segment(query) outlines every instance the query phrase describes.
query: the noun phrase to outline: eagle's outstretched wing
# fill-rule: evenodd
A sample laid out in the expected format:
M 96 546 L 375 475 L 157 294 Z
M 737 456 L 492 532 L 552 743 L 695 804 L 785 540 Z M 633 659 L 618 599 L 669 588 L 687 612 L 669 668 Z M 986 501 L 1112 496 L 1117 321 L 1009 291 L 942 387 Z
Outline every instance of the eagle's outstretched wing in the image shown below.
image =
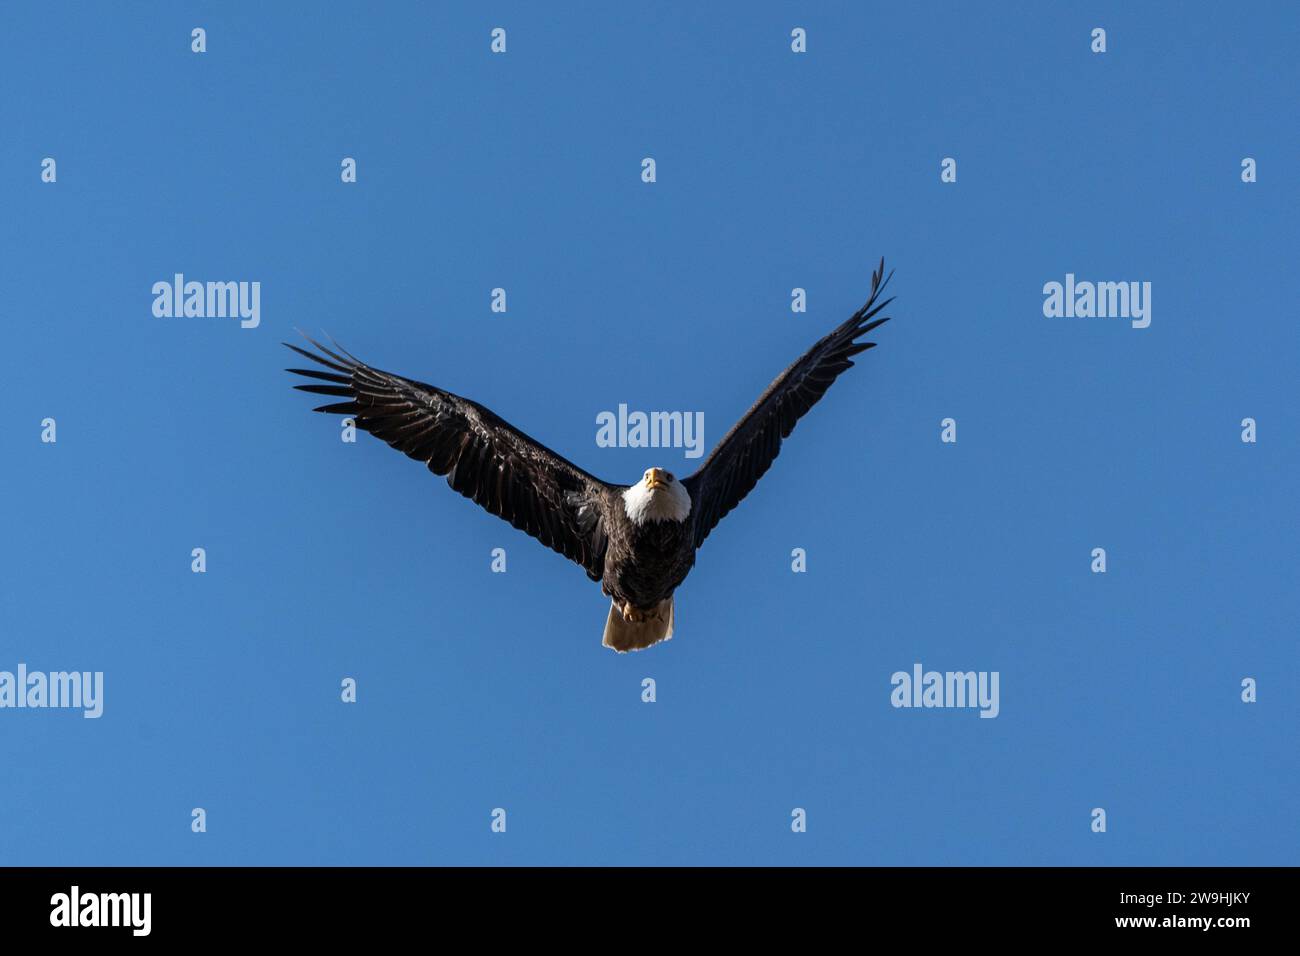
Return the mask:
M 357 425 L 445 478 L 453 489 L 584 567 L 590 579 L 601 580 L 607 540 L 604 516 L 610 487 L 512 426 L 485 407 L 441 389 L 370 367 L 345 352 L 341 355 L 308 338 L 321 355 L 284 342 L 286 346 L 331 371 L 293 368 L 289 371 L 330 384 L 296 385 L 296 389 L 343 399 L 314 410 L 351 416 Z
M 747 413 L 716 446 L 701 467 L 683 482 L 691 495 L 697 548 L 719 521 L 749 493 L 779 454 L 781 441 L 790 434 L 796 423 L 823 395 L 838 375 L 854 364 L 851 357 L 875 346 L 873 342 L 860 343 L 856 340 L 889 319 L 872 319 L 894 300 L 876 301 L 892 275 L 885 277 L 883 258 L 877 271 L 873 273 L 870 298 L 856 313 L 818 342 L 776 378 Z

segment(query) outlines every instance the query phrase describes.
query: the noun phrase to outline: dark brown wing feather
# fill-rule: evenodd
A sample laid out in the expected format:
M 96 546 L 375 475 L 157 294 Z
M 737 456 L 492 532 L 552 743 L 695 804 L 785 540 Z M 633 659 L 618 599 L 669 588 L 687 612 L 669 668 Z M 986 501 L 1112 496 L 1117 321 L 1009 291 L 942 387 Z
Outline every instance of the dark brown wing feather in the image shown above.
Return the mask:
M 367 366 L 344 351 L 343 356 L 308 338 L 319 354 L 285 343 L 291 349 L 330 370 L 292 369 L 288 371 L 330 384 L 296 385 L 299 390 L 342 399 L 314 410 L 351 416 L 357 425 L 445 478 L 453 489 L 582 566 L 593 580 L 601 579 L 607 542 L 605 512 L 611 488 L 512 426 L 485 407 L 441 389 Z
M 683 482 L 692 497 L 692 511 L 695 517 L 695 546 L 699 547 L 716 524 L 750 492 L 778 455 L 781 441 L 790 434 L 798 420 L 820 399 L 839 374 L 854 364 L 851 357 L 875 346 L 873 342 L 860 343 L 856 340 L 889 319 L 874 317 L 894 300 L 876 301 L 892 275 L 884 276 L 884 260 L 873 274 L 870 298 L 855 314 L 818 342 L 776 378 L 746 414 L 717 445 L 700 468 Z

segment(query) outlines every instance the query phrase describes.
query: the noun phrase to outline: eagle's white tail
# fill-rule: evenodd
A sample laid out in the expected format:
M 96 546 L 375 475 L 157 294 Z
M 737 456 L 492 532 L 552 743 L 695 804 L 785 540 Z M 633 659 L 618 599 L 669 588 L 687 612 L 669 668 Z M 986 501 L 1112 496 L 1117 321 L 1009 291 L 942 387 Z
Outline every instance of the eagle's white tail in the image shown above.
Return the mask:
M 646 648 L 673 636 L 673 599 L 671 595 L 662 601 L 640 622 L 626 621 L 617 605 L 612 602 L 604 630 L 603 645 L 621 653 Z

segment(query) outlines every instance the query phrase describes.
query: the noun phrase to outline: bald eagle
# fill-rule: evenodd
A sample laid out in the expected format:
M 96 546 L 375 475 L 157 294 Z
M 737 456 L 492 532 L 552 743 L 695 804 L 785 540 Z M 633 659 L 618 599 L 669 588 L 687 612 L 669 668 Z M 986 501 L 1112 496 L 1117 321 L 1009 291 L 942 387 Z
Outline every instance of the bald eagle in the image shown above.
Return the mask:
M 328 370 L 290 369 L 286 370 L 327 384 L 296 385 L 296 389 L 343 399 L 314 410 L 349 416 L 357 425 L 446 479 L 451 488 L 583 567 L 611 600 L 602 643 L 618 652 L 643 649 L 673 636 L 673 594 L 694 565 L 696 552 L 713 528 L 748 494 L 772 463 L 797 421 L 819 400 L 839 374 L 853 365 L 852 357 L 876 345 L 859 339 L 889 319 L 875 317 L 894 300 L 877 301 L 889 280 L 882 261 L 872 276 L 871 293 L 866 303 L 780 374 L 692 475 L 680 479 L 667 469 L 651 466 L 634 485 L 618 485 L 598 479 L 514 427 L 482 405 L 433 386 L 373 368 L 335 344 L 336 352 L 308 338 L 316 353 L 284 342 L 289 348 Z

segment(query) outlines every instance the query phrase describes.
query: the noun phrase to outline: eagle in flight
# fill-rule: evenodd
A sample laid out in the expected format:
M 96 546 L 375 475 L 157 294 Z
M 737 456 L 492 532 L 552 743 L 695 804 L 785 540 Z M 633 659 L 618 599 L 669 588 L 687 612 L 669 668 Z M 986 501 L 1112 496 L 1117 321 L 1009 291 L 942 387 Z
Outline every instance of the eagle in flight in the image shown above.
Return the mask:
M 710 532 L 751 490 L 779 454 L 781 442 L 858 354 L 876 345 L 858 340 L 889 319 L 875 317 L 894 300 L 877 301 L 889 280 L 882 261 L 872 276 L 871 294 L 865 304 L 781 373 L 714 449 L 695 473 L 682 479 L 665 469 L 651 466 L 634 485 L 618 485 L 598 479 L 514 427 L 482 405 L 439 388 L 368 366 L 335 344 L 337 353 L 308 338 L 319 354 L 285 343 L 289 348 L 327 369 L 287 369 L 325 384 L 297 384 L 296 389 L 342 399 L 314 410 L 348 416 L 360 427 L 444 477 L 453 489 L 581 566 L 611 599 L 602 644 L 619 652 L 643 649 L 673 636 L 673 593 L 693 568 L 696 552 Z

